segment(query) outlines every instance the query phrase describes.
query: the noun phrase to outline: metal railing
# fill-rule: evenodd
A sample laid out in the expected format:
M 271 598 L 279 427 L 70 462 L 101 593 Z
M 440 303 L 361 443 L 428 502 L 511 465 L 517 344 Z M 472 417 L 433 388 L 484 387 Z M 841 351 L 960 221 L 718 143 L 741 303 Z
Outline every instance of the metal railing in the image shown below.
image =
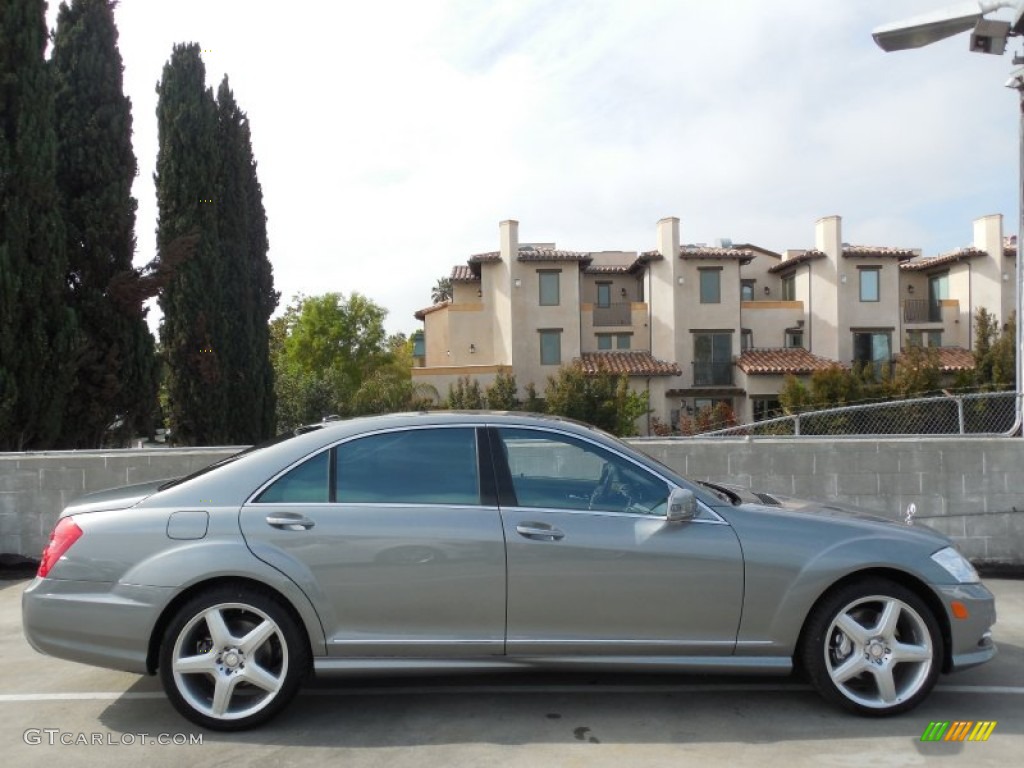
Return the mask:
M 632 325 L 632 317 L 631 302 L 616 302 L 605 306 L 595 305 L 593 311 L 593 322 L 594 326 L 628 326 Z
M 918 323 L 941 322 L 942 318 L 941 306 L 938 302 L 925 299 L 905 299 L 903 302 L 904 323 Z
M 1010 391 L 920 398 L 840 407 L 779 417 L 753 423 L 702 433 L 699 437 L 732 437 L 741 436 L 760 437 L 811 436 L 959 436 L 966 435 L 989 436 L 1008 436 L 1018 433 L 1020 426 L 1021 393 Z

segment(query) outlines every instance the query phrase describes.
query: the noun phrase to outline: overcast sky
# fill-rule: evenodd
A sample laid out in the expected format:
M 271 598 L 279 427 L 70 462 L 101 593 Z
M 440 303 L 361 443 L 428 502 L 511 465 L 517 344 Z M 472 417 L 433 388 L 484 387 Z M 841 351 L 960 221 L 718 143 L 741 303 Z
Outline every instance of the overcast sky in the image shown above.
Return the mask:
M 710 242 L 722 236 L 776 250 L 812 247 L 816 218 L 839 213 L 847 243 L 920 247 L 929 255 L 969 244 L 973 217 L 1003 212 L 1008 235 L 1017 225 L 1017 94 L 1003 86 L 1011 68 L 1010 51 L 1003 57 L 969 54 L 966 34 L 916 51 L 885 54 L 870 39 L 873 26 L 949 5 L 948 0 L 453 0 L 254 2 L 250 0 L 122 0 L 116 13 L 139 166 L 136 264 L 155 256 L 156 85 L 174 42 L 200 42 L 211 87 L 228 73 L 237 101 L 248 114 L 269 223 L 270 255 L 283 308 L 294 293 L 362 292 L 389 310 L 388 330 L 409 332 L 420 326 L 411 313 L 429 304 L 431 286 L 472 253 L 498 249 L 498 221 L 519 219 L 521 241 L 551 241 L 572 250 L 654 249 L 655 223 L 664 216 L 680 217 L 683 242 Z

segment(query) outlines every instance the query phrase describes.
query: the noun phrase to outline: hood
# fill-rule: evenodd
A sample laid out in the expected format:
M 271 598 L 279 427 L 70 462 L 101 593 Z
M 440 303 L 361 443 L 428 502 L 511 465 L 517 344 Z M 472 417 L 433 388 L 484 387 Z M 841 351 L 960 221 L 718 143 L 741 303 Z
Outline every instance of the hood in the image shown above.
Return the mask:
M 162 485 L 169 481 L 164 479 L 90 493 L 77 498 L 62 511 L 61 517 L 78 513 L 125 509 L 131 507 L 157 492 Z
M 710 485 L 721 488 L 734 495 L 740 504 L 757 508 L 780 509 L 814 516 L 820 518 L 831 518 L 843 520 L 853 519 L 895 526 L 905 529 L 909 528 L 941 535 L 932 528 L 912 518 L 909 524 L 906 520 L 887 517 L 875 511 L 838 501 L 816 501 L 792 497 L 776 493 L 760 492 L 738 486 L 716 483 Z

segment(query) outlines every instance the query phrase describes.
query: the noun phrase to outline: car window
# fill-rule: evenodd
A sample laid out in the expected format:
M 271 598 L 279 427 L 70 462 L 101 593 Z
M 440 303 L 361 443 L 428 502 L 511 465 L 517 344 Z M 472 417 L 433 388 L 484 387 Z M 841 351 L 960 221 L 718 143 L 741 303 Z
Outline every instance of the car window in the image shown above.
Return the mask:
M 525 429 L 504 428 L 498 430 L 502 447 L 507 458 L 513 486 L 519 507 L 594 510 L 659 515 L 664 515 L 669 489 L 665 481 L 641 467 L 616 454 L 580 439 L 548 432 Z
M 480 503 L 479 479 L 475 430 L 471 428 L 433 428 L 389 432 L 356 439 L 337 446 L 335 502 L 366 503 L 407 503 L 475 505 Z
M 329 458 L 329 451 L 323 451 L 295 467 L 279 478 L 261 493 L 255 502 L 266 503 L 325 503 L 329 501 L 329 482 L 328 478 Z

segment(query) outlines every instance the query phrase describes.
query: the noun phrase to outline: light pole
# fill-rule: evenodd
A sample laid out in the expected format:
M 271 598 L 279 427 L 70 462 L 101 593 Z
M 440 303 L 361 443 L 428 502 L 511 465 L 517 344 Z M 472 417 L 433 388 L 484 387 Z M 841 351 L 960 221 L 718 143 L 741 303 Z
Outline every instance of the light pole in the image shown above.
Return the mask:
M 871 33 L 875 41 L 886 52 L 920 47 L 971 30 L 970 50 L 974 52 L 1002 55 L 1005 51 L 1008 37 L 1024 35 L 1024 0 L 972 0 L 953 7 L 878 27 Z M 1022 261 L 1024 246 L 1024 66 L 1013 72 L 1006 86 L 1017 90 L 1019 95 L 1019 162 L 1016 273 L 1015 279 L 1016 295 L 1015 307 L 1016 323 L 1015 353 L 1016 365 L 1016 415 L 1014 433 L 1021 428 L 1024 383 L 1024 280 Z M 1012 22 L 984 18 L 988 13 L 1005 8 L 1014 9 Z M 1014 56 L 1014 65 L 1024 64 L 1024 58 Z

